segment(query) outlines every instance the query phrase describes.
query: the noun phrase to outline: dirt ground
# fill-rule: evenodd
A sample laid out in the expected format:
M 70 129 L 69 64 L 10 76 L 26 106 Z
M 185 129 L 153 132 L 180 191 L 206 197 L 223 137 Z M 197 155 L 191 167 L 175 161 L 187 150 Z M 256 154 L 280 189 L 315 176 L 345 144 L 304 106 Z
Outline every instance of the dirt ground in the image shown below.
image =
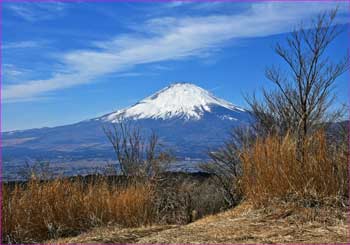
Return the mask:
M 349 228 L 346 217 L 350 215 L 333 209 L 298 208 L 285 206 L 266 209 L 254 209 L 250 204 L 243 204 L 233 209 L 216 215 L 209 216 L 187 225 L 180 226 L 178 225 L 156 226 L 145 227 L 129 229 L 114 227 L 99 228 L 75 237 L 49 241 L 47 243 L 155 243 L 178 243 L 208 244 L 251 243 L 349 243 Z

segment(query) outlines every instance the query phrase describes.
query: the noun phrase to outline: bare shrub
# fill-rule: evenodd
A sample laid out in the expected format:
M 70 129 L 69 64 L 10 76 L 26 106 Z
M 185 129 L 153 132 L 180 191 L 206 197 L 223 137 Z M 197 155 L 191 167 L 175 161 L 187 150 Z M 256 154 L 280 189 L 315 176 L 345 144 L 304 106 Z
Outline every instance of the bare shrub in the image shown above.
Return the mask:
M 26 161 L 25 160 L 24 166 L 20 169 L 19 174 L 19 176 L 25 180 L 34 179 L 32 178 L 39 179 L 48 179 L 53 178 L 54 174 L 50 168 L 50 162 L 46 161 L 38 161 L 38 160 L 34 162 Z
M 141 132 L 140 128 L 125 120 L 120 120 L 120 122 L 113 124 L 108 128 L 103 128 L 107 137 L 112 145 L 118 161 L 120 165 L 121 173 L 126 176 L 137 176 L 152 179 L 156 178 L 162 172 L 164 172 L 172 160 L 171 154 L 161 149 L 158 137 L 153 130 L 148 138 L 144 136 L 145 132 Z
M 217 190 L 217 186 L 215 181 L 212 177 L 203 182 L 189 181 L 184 182 L 180 185 L 179 190 L 181 194 L 182 205 L 184 213 L 188 223 L 192 222 L 207 215 L 214 214 L 221 211 L 225 210 L 229 208 L 229 206 L 225 200 L 225 193 Z
M 225 143 L 222 147 L 214 151 L 209 152 L 209 156 L 212 160 L 199 166 L 204 171 L 210 173 L 213 177 L 214 183 L 216 183 L 217 190 L 215 191 L 223 192 L 224 199 L 228 206 L 232 207 L 239 203 L 242 198 L 242 194 L 239 186 L 240 178 L 242 175 L 241 160 L 240 156 L 242 148 L 250 145 L 254 141 L 255 137 L 254 133 L 250 127 L 238 127 L 233 130 L 229 139 Z
M 226 209 L 229 207 L 224 200 L 224 193 L 217 190 L 217 185 L 213 178 L 206 176 L 189 176 L 178 173 L 172 173 L 173 177 L 168 176 L 168 177 L 159 182 L 154 191 L 155 192 L 153 201 L 158 223 L 165 224 L 170 224 L 174 223 L 179 224 L 187 224 L 207 215 L 213 214 Z

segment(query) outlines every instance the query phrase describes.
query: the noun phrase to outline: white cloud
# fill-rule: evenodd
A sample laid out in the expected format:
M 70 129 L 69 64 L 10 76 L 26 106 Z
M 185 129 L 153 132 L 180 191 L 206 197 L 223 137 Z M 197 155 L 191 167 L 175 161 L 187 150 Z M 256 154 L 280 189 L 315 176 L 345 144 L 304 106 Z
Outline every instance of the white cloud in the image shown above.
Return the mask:
M 11 76 L 15 77 L 19 76 L 23 74 L 23 70 L 18 68 L 12 64 L 4 64 L 2 65 L 3 75 L 6 76 Z
M 65 10 L 68 5 L 62 2 L 56 1 L 47 1 L 45 2 L 25 2 L 9 3 L 5 3 L 4 6 L 6 9 L 10 11 L 15 15 L 27 21 L 33 22 L 41 20 L 45 20 L 54 18 Z
M 224 7 L 226 5 L 231 5 L 232 7 L 232 3 L 225 1 L 202 2 L 199 1 L 185 0 L 178 0 L 174 1 L 171 1 L 167 3 L 164 4 L 164 7 L 167 8 L 189 8 L 195 10 L 211 10 Z
M 186 1 L 182 0 L 178 0 L 174 1 L 171 1 L 167 3 L 165 3 L 164 7 L 169 8 L 175 8 L 185 6 L 193 3 L 190 2 L 192 1 L 186 0 L 188 1 L 184 0 Z
M 2 82 L 6 84 L 13 84 L 17 83 L 23 79 L 30 71 L 27 69 L 23 69 L 25 68 L 18 67 L 12 64 L 2 64 Z
M 4 50 L 5 49 L 13 49 L 26 48 L 30 48 L 39 47 L 40 45 L 40 43 L 35 41 L 21 41 L 19 42 L 15 42 L 2 44 L 1 48 Z
M 11 85 L 4 88 L 3 95 L 6 100 L 34 97 L 49 92 L 95 81 L 102 75 L 124 71 L 137 65 L 188 58 L 205 54 L 216 49 L 226 42 L 241 38 L 262 37 L 291 31 L 301 20 L 306 19 L 322 11 L 332 9 L 335 5 L 331 3 L 262 3 L 252 5 L 250 9 L 243 13 L 232 15 L 214 15 L 202 17 L 180 17 L 176 18 L 168 17 L 151 19 L 140 25 L 139 32 L 118 36 L 112 40 L 96 43 L 97 50 L 78 50 L 64 54 L 60 60 L 67 68 L 66 73 L 58 73 L 47 79 L 29 81 L 22 84 Z M 340 11 L 345 12 L 348 5 L 342 5 Z
M 193 7 L 194 9 L 201 10 L 211 10 L 225 7 L 226 6 L 232 5 L 232 3 L 224 1 L 215 1 L 211 2 L 204 2 L 196 3 Z

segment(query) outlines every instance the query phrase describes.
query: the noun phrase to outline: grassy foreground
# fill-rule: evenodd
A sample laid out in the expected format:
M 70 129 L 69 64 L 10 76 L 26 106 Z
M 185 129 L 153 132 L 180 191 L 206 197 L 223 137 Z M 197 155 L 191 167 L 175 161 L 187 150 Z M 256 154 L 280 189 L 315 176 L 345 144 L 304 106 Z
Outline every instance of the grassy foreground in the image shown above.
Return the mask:
M 163 243 L 167 244 L 171 243 L 184 244 L 191 243 L 214 244 L 247 243 L 251 244 L 256 243 L 344 243 L 349 241 L 349 227 L 346 222 L 346 213 L 335 210 L 331 208 L 314 209 L 310 208 L 298 208 L 289 204 L 275 206 L 268 209 L 255 209 L 252 204 L 244 203 L 235 208 L 219 214 L 206 217 L 190 224 L 182 226 L 175 225 L 167 226 L 155 226 L 127 229 L 123 229 L 114 226 L 95 229 L 80 236 L 47 241 L 47 243 L 61 244 L 66 243 L 156 243 Z
M 145 225 L 151 223 L 154 215 L 152 214 L 151 203 L 152 192 L 149 186 L 131 185 L 126 188 L 108 185 L 107 181 L 102 178 L 95 183 L 85 184 L 81 181 L 72 182 L 72 181 L 59 179 L 43 183 L 34 179 L 25 186 L 16 185 L 12 190 L 8 187 L 3 187 L 3 233 L 5 242 L 14 243 L 24 242 L 28 243 L 41 241 L 50 237 L 57 237 L 78 234 L 90 228 L 103 225 L 115 223 L 122 225 L 125 227 Z
M 220 190 L 220 186 L 208 179 L 199 182 L 192 179 L 182 180 L 165 177 L 160 181 L 138 180 L 128 181 L 124 184 L 112 184 L 107 178 L 103 177 L 87 182 L 82 179 L 71 180 L 67 179 L 58 179 L 51 181 L 41 181 L 34 179 L 24 185 L 3 186 L 3 243 L 33 243 L 48 240 L 55 243 L 183 243 L 262 243 L 305 242 L 309 243 L 346 242 L 346 231 L 349 230 L 346 224 L 349 196 L 349 180 L 347 160 L 348 154 L 348 145 L 332 145 L 321 131 L 311 136 L 305 141 L 301 152 L 297 141 L 289 135 L 283 136 L 270 136 L 263 140 L 258 140 L 240 153 L 243 172 L 235 187 L 241 196 L 242 203 L 229 211 L 213 216 L 209 215 L 228 209 L 224 202 L 225 196 Z M 56 240 L 62 237 L 70 237 L 84 234 L 74 238 Z M 209 216 L 196 222 L 196 220 L 205 216 Z M 300 161 L 301 153 L 304 161 Z
M 136 179 L 126 179 L 121 176 L 94 176 L 49 180 L 51 181 L 41 181 L 34 178 L 30 182 L 7 184 L 3 184 L 3 204 L 2 208 L 3 236 L 3 243 L 36 243 L 51 239 L 78 235 L 89 230 L 99 227 L 115 226 L 121 228 L 138 227 L 155 225 L 186 224 L 204 216 L 216 213 L 227 208 L 222 193 L 217 191 L 217 187 L 208 174 L 196 174 L 170 173 L 164 175 L 162 179 L 153 181 Z

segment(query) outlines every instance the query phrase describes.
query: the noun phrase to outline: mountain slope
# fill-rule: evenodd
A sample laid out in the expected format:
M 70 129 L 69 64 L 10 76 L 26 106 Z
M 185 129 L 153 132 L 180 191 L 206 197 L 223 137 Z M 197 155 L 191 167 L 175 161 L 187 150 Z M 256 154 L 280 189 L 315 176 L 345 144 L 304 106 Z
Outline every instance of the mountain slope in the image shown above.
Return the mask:
M 186 83 L 176 83 L 144 99 L 130 107 L 107 114 L 99 117 L 69 125 L 57 127 L 8 132 L 3 133 L 3 157 L 4 163 L 9 165 L 23 162 L 27 159 L 38 160 L 48 160 L 52 162 L 71 162 L 91 159 L 110 160 L 114 159 L 113 150 L 104 133 L 102 128 L 121 120 L 126 120 L 137 125 L 146 132 L 151 129 L 155 131 L 165 147 L 172 150 L 179 159 L 195 158 L 206 159 L 208 150 L 220 146 L 233 127 L 249 123 L 251 119 L 249 112 L 221 99 L 215 97 L 207 91 L 195 85 Z

